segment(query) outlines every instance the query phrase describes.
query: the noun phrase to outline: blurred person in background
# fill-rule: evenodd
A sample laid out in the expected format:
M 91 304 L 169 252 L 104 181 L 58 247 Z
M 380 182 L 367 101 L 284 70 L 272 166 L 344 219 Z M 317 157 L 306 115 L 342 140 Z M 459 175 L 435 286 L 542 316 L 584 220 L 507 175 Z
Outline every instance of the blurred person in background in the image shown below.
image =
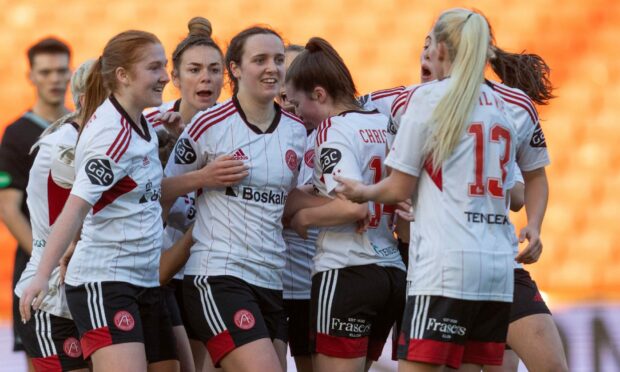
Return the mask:
M 15 122 L 6 127 L 0 146 L 0 174 L 7 182 L 0 184 L 0 218 L 17 242 L 13 274 L 12 289 L 14 289 L 30 257 L 32 250 L 32 234 L 26 202 L 26 188 L 31 168 L 36 154 L 29 154 L 30 150 L 41 134 L 50 124 L 69 112 L 65 105 L 65 95 L 71 75 L 70 66 L 71 51 L 65 43 L 53 37 L 48 37 L 31 46 L 27 52 L 30 70 L 27 77 L 36 90 L 35 104 Z M 13 294 L 13 311 L 14 351 L 23 351 L 24 347 L 15 325 L 20 322 L 18 305 L 19 299 Z M 0 247 L 0 249 L 9 249 L 9 247 Z

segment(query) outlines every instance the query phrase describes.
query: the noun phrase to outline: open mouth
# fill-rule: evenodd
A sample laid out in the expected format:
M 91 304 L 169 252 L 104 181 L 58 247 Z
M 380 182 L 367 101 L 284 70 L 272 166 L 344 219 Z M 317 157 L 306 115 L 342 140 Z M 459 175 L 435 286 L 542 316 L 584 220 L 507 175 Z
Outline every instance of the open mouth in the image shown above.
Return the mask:
M 202 98 L 208 98 L 212 97 L 213 93 L 211 90 L 201 90 L 197 92 L 196 91 L 196 95 Z
M 421 77 L 423 82 L 430 81 L 432 77 L 432 75 L 431 71 L 428 67 L 423 65 L 422 67 L 421 65 Z
M 275 84 L 277 83 L 277 79 L 273 78 L 264 78 L 266 79 L 262 79 L 261 82 L 267 84 L 271 84 L 269 85 Z

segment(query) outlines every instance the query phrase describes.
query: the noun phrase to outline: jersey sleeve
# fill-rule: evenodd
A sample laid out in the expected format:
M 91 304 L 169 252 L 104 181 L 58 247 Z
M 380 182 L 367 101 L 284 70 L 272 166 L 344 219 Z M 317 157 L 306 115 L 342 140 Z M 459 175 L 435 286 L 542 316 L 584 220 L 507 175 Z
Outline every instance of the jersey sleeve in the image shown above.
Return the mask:
M 523 172 L 532 171 L 549 165 L 550 161 L 543 131 L 536 111 L 532 102 L 528 110 L 520 108 L 511 111 L 513 119 L 517 125 L 517 147 L 516 160 L 519 167 Z
M 110 126 L 102 125 L 95 126 L 91 124 L 90 133 L 84 133 L 76 148 L 76 161 L 75 166 L 76 172 L 75 181 L 71 193 L 83 199 L 93 206 L 98 201 L 103 193 L 111 189 L 120 182 L 119 187 L 132 189 L 135 185 L 135 180 L 125 179 L 132 165 L 130 157 L 126 156 L 126 151 L 131 140 L 131 128 L 127 126 L 119 126 L 120 129 L 110 130 Z
M 188 133 L 193 123 L 184 129 L 183 133 L 179 137 L 175 145 L 173 150 L 170 154 L 164 173 L 166 177 L 171 177 L 180 175 L 199 169 L 207 163 L 206 152 L 200 150 L 201 145 L 204 145 L 205 136 L 199 137 L 197 143 Z
M 324 128 L 319 128 L 317 135 L 317 144 L 316 148 L 318 164 L 314 165 L 318 168 L 319 172 L 315 172 L 315 178 L 318 174 L 320 179 L 313 182 L 322 181 L 325 185 L 326 194 L 333 196 L 332 192 L 339 183 L 333 179 L 335 175 L 351 179 L 358 181 L 362 181 L 362 174 L 359 163 L 354 151 L 353 145 L 349 139 L 353 137 L 337 124 L 341 124 L 344 128 L 344 123 L 339 123 L 341 118 L 330 118 L 320 125 Z
M 423 169 L 424 152 L 424 145 L 429 135 L 428 122 L 429 113 L 425 113 L 424 102 L 420 99 L 411 99 L 411 103 L 406 106 L 404 114 L 399 119 L 399 128 L 385 163 L 388 166 L 401 172 L 418 177 Z
M 410 99 L 413 92 L 410 88 L 401 92 L 393 101 L 390 106 L 388 114 L 389 118 L 387 132 L 387 144 L 388 148 L 391 148 L 393 144 L 400 125 L 401 120 L 402 116 L 406 110 Z

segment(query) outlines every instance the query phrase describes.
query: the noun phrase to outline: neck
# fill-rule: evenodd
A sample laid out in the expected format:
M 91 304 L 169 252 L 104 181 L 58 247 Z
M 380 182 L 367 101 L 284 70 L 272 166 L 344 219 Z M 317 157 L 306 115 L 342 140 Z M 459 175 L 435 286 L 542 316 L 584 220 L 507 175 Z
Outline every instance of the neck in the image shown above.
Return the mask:
M 54 105 L 48 104 L 39 99 L 38 98 L 32 109 L 33 113 L 41 117 L 47 121 L 51 123 L 57 120 L 61 117 L 70 111 L 62 104 Z
M 331 108 L 329 110 L 329 117 L 338 115 L 342 113 L 343 112 L 353 110 L 361 110 L 361 107 L 353 103 L 347 103 L 341 102 L 339 103 L 333 104 Z
M 241 91 L 237 93 L 237 98 L 242 109 L 245 114 L 248 121 L 256 126 L 264 132 L 271 124 L 276 113 L 274 106 L 273 99 L 265 102 L 259 102 Z
M 194 107 L 189 104 L 186 100 L 181 100 L 181 101 L 179 109 L 180 116 L 181 114 L 182 122 L 185 124 L 189 124 L 194 115 L 199 111 Z
M 129 116 L 132 121 L 140 128 L 140 120 L 142 113 L 145 108 L 140 106 L 136 104 L 132 98 L 127 95 L 123 95 L 122 93 L 114 93 L 114 96 Z

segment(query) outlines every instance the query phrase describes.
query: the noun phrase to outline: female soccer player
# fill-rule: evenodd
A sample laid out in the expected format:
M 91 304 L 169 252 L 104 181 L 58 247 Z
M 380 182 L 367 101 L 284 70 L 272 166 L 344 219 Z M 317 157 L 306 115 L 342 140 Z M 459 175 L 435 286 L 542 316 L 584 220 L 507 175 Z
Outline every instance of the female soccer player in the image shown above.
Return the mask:
M 513 234 L 507 221 L 505 202 L 505 190 L 511 187 L 517 134 L 500 97 L 484 83 L 483 75 L 489 52 L 490 30 L 483 16 L 465 9 L 451 9 L 441 15 L 430 32 L 429 58 L 442 80 L 420 86 L 410 94 L 408 107 L 386 162 L 393 170 L 390 176 L 375 186 L 362 186 L 354 181 L 339 179 L 343 184 L 337 189 L 351 199 L 360 201 L 371 200 L 394 202 L 414 195 L 416 221 L 412 225 L 410 248 L 409 293 L 399 348 L 400 368 L 404 370 L 434 370 L 445 364 L 456 369 L 463 363 L 463 369 L 479 370 L 481 365 L 500 365 L 507 331 L 513 282 L 512 269 Z M 547 201 L 531 198 L 525 205 L 529 209 L 527 230 L 531 238 L 529 250 L 533 251 Z
M 33 253 L 15 289 L 16 295 L 21 298 L 25 289 L 35 274 L 46 244 L 50 230 L 62 209 L 71 189 L 71 176 L 74 172 L 73 167 L 73 153 L 77 138 L 79 123 L 78 116 L 82 107 L 83 95 L 86 79 L 94 61 L 89 61 L 82 64 L 73 74 L 70 86 L 76 111 L 63 117 L 48 127 L 34 147 L 38 150 L 30 175 L 27 190 L 27 202 L 31 217 L 31 223 L 33 234 Z M 27 352 L 37 372 L 50 370 L 65 371 L 87 370 L 88 367 L 82 356 L 78 331 L 71 317 L 59 276 L 59 268 L 54 268 L 49 281 L 50 290 L 33 316 L 23 325 L 19 326 L 20 334 Z
M 47 291 L 49 277 L 60 256 L 82 227 L 80 239 L 69 264 L 65 280 L 68 304 L 80 334 L 84 357 L 91 357 L 95 370 L 142 371 L 147 369 L 172 371 L 178 369 L 170 320 L 164 308 L 158 279 L 162 231 L 161 209 L 160 204 L 162 169 L 158 159 L 157 142 L 154 130 L 141 115 L 145 108 L 161 105 L 162 90 L 169 81 L 165 68 L 167 62 L 163 47 L 155 35 L 141 31 L 126 31 L 112 38 L 94 65 L 86 85 L 85 100 L 81 118 L 84 123 L 75 152 L 76 177 L 70 196 L 49 237 L 45 251 L 36 274 L 23 294 L 20 306 L 27 320 L 30 316 L 30 303 L 37 311 Z
M 405 269 L 394 238 L 388 228 L 390 213 L 387 207 L 374 203 L 360 205 L 334 198 L 330 203 L 297 211 L 290 224 L 304 237 L 309 226 L 320 227 L 314 260 L 316 274 L 312 278 L 311 315 L 312 348 L 314 367 L 320 371 L 351 370 L 364 371 L 373 361 L 378 359 L 391 327 L 402 314 L 405 297 Z M 341 175 L 366 182 L 378 182 L 384 176 L 382 165 L 385 155 L 385 130 L 388 119 L 376 111 L 362 111 L 355 97 L 356 91 L 353 80 L 344 62 L 328 42 L 319 38 L 311 38 L 303 51 L 293 62 L 287 73 L 286 84 L 287 98 L 305 122 L 320 124 L 316 137 L 314 183 L 321 196 L 333 198 L 335 185 L 334 176 Z M 357 221 L 368 217 L 368 230 L 359 234 Z
M 251 27 L 233 37 L 226 54 L 226 63 L 234 94 L 231 99 L 195 117 L 180 137 L 166 168 L 166 174 L 172 176 L 195 170 L 222 156 L 229 155 L 249 166 L 249 174 L 237 185 L 232 181 L 224 187 L 199 188 L 196 199 L 197 217 L 193 232 L 195 242 L 184 272 L 184 293 L 186 310 L 194 315 L 190 320 L 192 328 L 205 343 L 215 365 L 228 370 L 254 370 L 277 371 L 285 368 L 285 346 L 286 334 L 282 298 L 282 272 L 285 246 L 283 241 L 281 219 L 288 192 L 296 186 L 299 165 L 304 153 L 306 132 L 301 122 L 274 103 L 284 77 L 284 47 L 280 35 L 265 27 Z M 273 345 L 281 343 L 278 354 Z

